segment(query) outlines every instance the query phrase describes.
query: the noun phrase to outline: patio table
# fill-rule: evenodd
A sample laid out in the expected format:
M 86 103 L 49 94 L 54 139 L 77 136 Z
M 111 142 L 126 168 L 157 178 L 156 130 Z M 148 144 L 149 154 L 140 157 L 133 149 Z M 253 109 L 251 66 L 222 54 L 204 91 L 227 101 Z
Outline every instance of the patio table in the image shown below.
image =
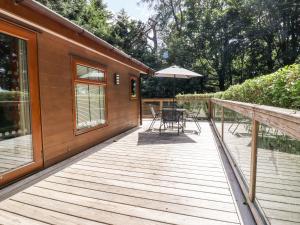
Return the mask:
M 184 131 L 184 112 L 187 110 L 180 108 L 163 108 L 161 112 L 161 117 L 160 132 L 161 134 L 161 127 L 164 126 L 165 128 L 166 123 L 172 123 L 172 130 L 174 126 L 174 122 L 176 122 L 178 126 L 177 125 L 178 131 L 178 135 L 180 127 L 181 128 L 183 133 Z M 181 125 L 180 123 L 181 121 Z

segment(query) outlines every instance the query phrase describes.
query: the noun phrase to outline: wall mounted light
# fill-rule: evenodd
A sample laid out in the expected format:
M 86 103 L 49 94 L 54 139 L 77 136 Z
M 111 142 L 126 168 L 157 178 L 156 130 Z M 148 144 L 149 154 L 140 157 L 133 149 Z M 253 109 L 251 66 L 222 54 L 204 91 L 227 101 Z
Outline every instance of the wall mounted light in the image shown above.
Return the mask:
M 115 85 L 119 85 L 120 83 L 120 75 L 116 73 L 114 74 L 115 78 Z

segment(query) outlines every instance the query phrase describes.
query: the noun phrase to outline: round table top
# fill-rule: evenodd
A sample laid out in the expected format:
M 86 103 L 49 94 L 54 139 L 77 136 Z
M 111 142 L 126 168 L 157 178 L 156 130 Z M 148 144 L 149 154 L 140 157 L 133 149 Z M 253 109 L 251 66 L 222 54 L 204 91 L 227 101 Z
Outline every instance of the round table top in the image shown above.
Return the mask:
M 169 110 L 167 111 L 175 110 L 181 112 L 187 111 L 185 110 L 187 109 L 179 108 L 164 108 L 161 110 Z

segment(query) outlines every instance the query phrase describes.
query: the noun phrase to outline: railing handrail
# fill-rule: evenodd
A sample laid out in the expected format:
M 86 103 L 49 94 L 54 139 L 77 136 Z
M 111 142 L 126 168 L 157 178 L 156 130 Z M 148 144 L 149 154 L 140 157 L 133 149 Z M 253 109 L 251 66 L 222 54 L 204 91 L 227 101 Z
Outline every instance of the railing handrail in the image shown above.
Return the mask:
M 152 102 L 159 101 L 157 102 L 162 101 L 173 101 L 173 98 L 142 98 L 142 102 Z M 176 97 L 175 100 L 176 102 Z
M 278 129 L 290 135 L 295 138 L 300 139 L 300 111 L 275 107 L 271 106 L 261 105 L 241 102 L 225 100 L 217 99 L 212 97 L 211 102 L 232 110 L 242 114 L 245 116 L 255 120 L 264 124 Z

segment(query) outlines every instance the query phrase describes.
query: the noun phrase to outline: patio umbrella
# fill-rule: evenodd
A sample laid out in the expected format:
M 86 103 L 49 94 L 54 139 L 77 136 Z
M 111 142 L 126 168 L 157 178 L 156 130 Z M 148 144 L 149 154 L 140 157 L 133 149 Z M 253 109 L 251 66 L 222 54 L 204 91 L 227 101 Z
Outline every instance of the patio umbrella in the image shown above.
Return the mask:
M 189 79 L 195 77 L 201 77 L 204 75 L 199 74 L 189 70 L 182 68 L 178 66 L 174 65 L 174 66 L 169 67 L 156 72 L 155 75 L 156 77 L 160 77 L 173 78 L 173 105 L 174 107 L 175 97 L 175 80 L 176 78 L 183 79 Z

